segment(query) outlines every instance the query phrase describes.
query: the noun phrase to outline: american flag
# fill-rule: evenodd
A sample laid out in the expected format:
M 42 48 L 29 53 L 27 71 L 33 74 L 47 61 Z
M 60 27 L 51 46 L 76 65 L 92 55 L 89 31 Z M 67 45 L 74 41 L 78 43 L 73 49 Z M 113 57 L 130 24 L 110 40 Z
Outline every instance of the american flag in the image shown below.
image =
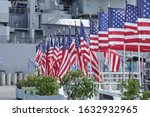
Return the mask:
M 57 73 L 59 65 L 58 59 L 59 51 L 59 44 L 58 46 L 59 43 L 57 38 L 55 38 L 54 43 L 53 57 L 52 66 L 54 70 L 52 71 L 55 71 L 55 76 L 57 76 Z
M 109 35 L 108 33 L 109 37 L 109 45 L 111 49 L 119 50 L 123 50 L 124 44 L 124 31 L 125 15 L 125 11 L 123 9 L 119 8 L 109 8 L 109 13 L 108 11 L 109 15 L 108 13 L 109 19 L 108 18 L 109 22 L 109 33 L 108 31 Z
M 75 41 L 73 40 L 70 46 L 69 52 L 70 56 L 70 68 L 73 66 L 76 60 L 76 54 Z
M 48 66 L 48 75 L 53 76 L 54 75 L 52 67 L 53 55 L 53 48 L 54 50 L 53 46 L 53 42 L 52 37 L 51 40 L 49 40 L 48 44 L 49 42 L 49 47 L 47 57 L 48 64 L 47 62 Z
M 98 32 L 97 28 L 92 20 L 90 20 L 90 50 L 94 52 L 98 52 L 99 48 L 98 41 Z
M 106 51 L 104 51 L 104 56 L 106 63 L 108 66 L 111 72 L 118 72 L 120 67 L 121 60 L 120 56 L 115 52 L 117 51 L 111 50 L 110 51 L 110 61 L 108 61 L 109 59 L 109 53 L 106 49 Z
M 36 45 L 36 55 L 34 60 L 35 60 L 38 64 L 40 60 L 42 55 L 42 44 L 40 43 Z
M 71 37 L 71 25 L 69 29 L 70 41 L 71 41 L 69 49 L 69 54 L 70 58 L 69 56 L 70 60 L 70 69 L 72 67 L 76 60 L 76 51 L 75 40 L 72 40 Z
M 72 40 L 70 32 L 71 28 L 69 31 L 69 35 L 67 39 L 67 41 L 63 49 L 63 54 L 62 59 L 61 63 L 62 62 L 59 69 L 58 77 L 61 78 L 69 71 L 70 67 L 70 55 L 71 57 L 70 53 L 70 49 L 72 42 Z
M 41 50 L 42 53 L 41 58 L 39 62 L 39 65 L 42 75 L 46 75 L 46 70 L 47 56 L 47 50 L 46 45 L 44 40 L 42 43 L 42 52 Z
M 80 42 L 80 37 L 76 24 L 75 26 L 75 41 L 76 53 L 77 58 L 76 56 L 77 60 L 76 58 L 77 61 L 78 67 L 81 71 L 83 71 L 82 67 L 83 69 L 83 61 L 81 53 L 80 43 L 81 41 Z
M 91 52 L 91 64 L 93 75 L 96 81 L 98 82 L 102 81 L 101 78 L 102 78 L 100 74 L 99 62 L 97 57 L 96 52 L 95 54 L 92 50 Z
M 62 57 L 62 53 L 63 49 L 62 51 L 63 46 L 63 42 L 62 42 L 60 37 L 60 33 L 59 31 L 58 40 L 58 44 L 59 50 L 57 62 L 58 62 L 58 66 L 60 66 L 61 61 Z M 63 32 L 65 35 L 64 31 Z
M 62 55 L 63 49 L 62 48 L 63 46 L 61 42 L 60 36 L 60 32 L 59 31 L 58 38 L 56 44 L 56 48 L 57 48 L 55 52 L 56 53 L 57 51 L 57 58 L 55 62 L 55 67 L 56 65 L 55 70 L 55 76 L 58 76 L 58 72 L 60 72 L 58 70 L 61 64 Z M 56 55 L 56 54 L 55 53 L 55 55 Z
M 84 70 L 83 68 L 84 73 L 88 76 L 87 65 L 89 63 L 91 64 L 91 68 L 92 68 L 93 75 L 96 81 L 99 81 L 97 82 L 101 81 L 101 78 L 99 72 L 100 72 L 99 67 L 99 63 L 95 52 L 94 51 L 90 51 L 89 44 L 88 42 L 92 41 L 89 39 L 91 38 L 89 38 L 87 33 L 85 29 L 84 30 L 84 25 L 82 23 L 81 21 L 81 28 L 80 26 L 81 34 L 81 54 L 83 58 L 82 62 L 83 61 Z
M 125 20 L 126 18 L 125 23 L 125 36 L 126 50 L 129 51 L 138 51 L 138 46 L 137 46 L 139 42 L 138 33 L 137 26 L 138 10 L 137 6 L 132 5 L 128 4 L 126 6 L 126 13 Z
M 102 13 L 102 12 L 98 14 L 98 27 L 99 33 L 98 31 L 99 43 L 99 49 L 102 50 L 108 49 L 108 15 L 106 13 Z
M 140 40 L 142 40 L 141 43 L 141 47 L 142 51 L 145 51 L 150 52 L 150 0 L 138 0 L 138 12 L 139 10 L 138 17 L 139 17 L 138 20 L 138 31 Z
M 93 21 L 91 19 L 90 21 L 90 50 L 91 64 L 93 75 L 96 81 L 99 81 L 97 82 L 101 81 L 101 77 L 99 72 L 100 72 L 98 59 L 96 53 L 97 51 L 98 53 L 99 47 L 98 42 L 99 44 L 98 35 L 98 30 L 95 25 Z
M 80 44 L 81 50 L 81 54 L 82 52 L 83 57 L 85 60 L 85 62 L 90 62 L 90 54 L 89 45 L 88 45 L 90 40 L 89 39 L 88 34 L 84 27 L 83 23 L 81 21 L 80 32 L 80 39 L 81 37 L 80 42 L 81 46 Z
M 83 67 L 82 65 L 83 68 L 82 68 L 84 71 L 85 75 L 89 76 L 88 75 L 87 65 L 90 61 L 91 63 L 90 55 L 89 44 L 88 46 L 89 39 L 88 35 L 86 31 L 82 22 L 81 21 L 80 30 L 80 44 L 81 54 L 83 61 L 82 59 L 83 63 Z
M 45 67 L 45 75 L 48 76 L 49 74 L 49 69 L 50 67 L 48 57 L 50 45 L 50 41 L 48 39 L 45 44 L 45 48 L 46 46 L 44 54 L 46 60 Z

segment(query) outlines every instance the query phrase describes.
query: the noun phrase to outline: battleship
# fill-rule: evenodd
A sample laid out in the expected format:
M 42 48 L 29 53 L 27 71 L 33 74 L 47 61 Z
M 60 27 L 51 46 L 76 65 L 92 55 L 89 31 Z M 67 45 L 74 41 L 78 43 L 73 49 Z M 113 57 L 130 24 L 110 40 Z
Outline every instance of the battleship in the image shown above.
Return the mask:
M 91 16 L 95 22 L 97 22 L 98 12 L 108 12 L 108 6 L 115 8 L 125 8 L 125 4 L 126 4 L 125 0 L 65 0 L 0 0 L 0 66 L 1 80 L 0 85 L 15 85 L 15 81 L 13 81 L 13 78 L 22 79 L 28 74 L 37 72 L 34 64 L 34 60 L 36 53 L 36 44 L 42 40 L 55 34 L 57 37 L 59 32 L 62 39 L 63 35 L 63 31 L 58 31 L 63 29 L 63 28 L 67 29 L 71 24 L 72 37 L 75 37 L 74 26 L 75 28 L 75 22 L 79 29 L 80 22 L 81 17 L 87 31 L 89 31 L 89 20 Z M 124 79 L 128 79 L 130 77 L 134 76 L 135 79 L 141 79 L 140 82 L 144 84 L 146 90 L 150 90 L 149 80 L 150 82 L 150 56 L 149 52 L 143 53 L 140 56 L 140 61 L 143 65 L 139 72 L 138 65 L 138 52 L 126 52 L 126 57 L 127 61 L 126 68 L 122 68 L 119 72 L 110 72 L 103 70 L 104 60 L 102 60 L 102 68 L 101 73 L 103 78 L 103 82 L 98 84 L 100 85 L 99 94 L 95 99 L 120 99 L 120 83 L 124 76 Z M 130 60 L 134 60 L 132 71 L 127 66 L 131 63 Z M 136 0 L 128 0 L 131 4 L 136 4 Z M 117 51 L 123 59 L 123 51 Z M 122 69 L 126 69 L 125 73 Z M 97 56 L 102 56 L 101 54 Z M 68 30 L 65 31 L 68 32 Z

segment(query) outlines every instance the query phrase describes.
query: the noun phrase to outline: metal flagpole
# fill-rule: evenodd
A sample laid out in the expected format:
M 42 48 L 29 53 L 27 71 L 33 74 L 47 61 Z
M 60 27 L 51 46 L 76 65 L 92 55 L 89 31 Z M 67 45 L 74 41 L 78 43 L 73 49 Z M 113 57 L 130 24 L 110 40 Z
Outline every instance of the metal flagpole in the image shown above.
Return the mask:
M 90 73 L 91 71 L 93 76 L 94 76 L 92 68 L 91 59 L 92 59 L 91 55 L 91 51 L 90 44 L 89 42 L 89 46 L 88 50 L 90 54 Z M 92 21 L 90 21 L 92 18 L 92 14 L 90 12 L 90 15 L 89 26 L 90 28 L 90 22 Z M 91 35 L 91 31 L 90 29 L 90 33 Z M 89 37 L 90 39 L 90 36 Z
M 109 90 L 112 90 L 111 85 L 111 76 L 110 65 L 111 67 L 110 58 L 110 45 L 107 46 L 109 46 L 108 49 L 108 63 L 109 67 L 108 65 L 109 77 L 108 75 L 109 79 Z M 108 2 L 108 9 L 110 6 L 110 2 Z
M 78 55 L 77 57 L 78 51 L 76 47 L 74 48 L 76 48 L 76 59 L 75 63 L 76 69 L 77 71 L 79 69 L 78 64 Z M 75 24 L 75 38 L 77 38 L 76 35 L 76 30 L 77 26 L 76 25 L 76 21 L 74 22 Z M 76 42 L 75 40 L 75 45 L 76 46 Z
M 90 53 L 90 73 L 91 71 L 94 78 L 94 76 L 92 66 L 91 59 L 93 59 L 91 56 L 91 51 L 90 42 L 89 44 L 89 48 L 88 49 Z M 92 14 L 90 14 L 89 26 L 91 29 L 90 25 L 91 26 L 90 24 L 92 19 Z M 89 37 L 90 38 L 91 30 L 90 28 L 90 32 Z M 94 87 L 93 90 L 94 92 Z M 92 40 L 90 40 L 90 41 L 91 41 Z
M 110 55 L 110 46 L 108 49 L 108 63 L 109 67 L 108 65 L 109 77 L 109 90 L 113 90 L 111 88 L 111 73 L 110 68 L 111 64 L 110 61 L 111 63 L 110 58 L 111 60 Z
M 125 54 L 126 46 L 124 42 L 124 48 L 123 61 L 123 80 L 124 82 L 126 78 L 125 77 Z
M 142 73 L 141 82 L 143 85 L 144 73 L 144 52 L 142 52 Z
M 98 55 L 96 55 L 100 57 L 98 57 L 99 67 L 99 78 L 101 78 L 101 74 L 100 75 L 101 69 L 101 64 L 100 60 L 101 56 L 99 45 L 99 35 L 98 37 Z M 99 23 L 97 19 L 97 30 L 98 28 L 98 23 Z M 99 9 L 98 14 L 100 11 Z M 101 88 L 100 86 L 99 88 Z M 101 80 L 102 80 L 103 79 L 101 79 Z M 99 82 L 100 82 L 100 81 L 99 80 Z
M 132 56 L 131 63 L 131 76 L 133 80 L 133 70 L 132 66 L 134 65 L 133 58 L 133 52 L 131 52 L 131 58 Z
M 123 80 L 124 82 L 126 78 L 125 77 L 125 60 L 126 56 L 125 58 L 126 45 L 124 40 L 123 53 Z M 127 6 L 128 0 L 126 0 L 126 8 Z M 126 14 L 126 10 L 125 8 L 125 12 Z M 126 17 L 125 15 L 125 19 L 126 21 Z M 125 27 L 124 30 L 126 31 Z M 126 37 L 125 36 L 125 38 L 126 38 Z
M 139 67 L 138 65 L 139 69 L 139 82 L 140 88 L 142 84 L 141 83 L 141 70 L 140 66 L 141 68 L 140 63 L 140 43 L 139 41 L 138 48 L 138 55 Z
M 99 68 L 99 78 L 101 78 L 101 83 L 103 79 L 101 77 L 101 73 L 100 75 L 101 70 L 101 66 L 100 62 L 101 64 L 100 60 L 101 56 L 99 45 L 99 32 L 97 34 L 98 34 L 98 52 L 96 53 L 98 53 L 97 57 L 98 55 Z M 99 30 L 99 20 L 97 20 L 97 26 L 98 32 Z M 102 84 L 99 84 L 99 89 L 102 89 Z M 98 16 L 100 12 L 100 8 L 98 8 Z M 99 82 L 100 82 L 100 81 L 99 80 Z

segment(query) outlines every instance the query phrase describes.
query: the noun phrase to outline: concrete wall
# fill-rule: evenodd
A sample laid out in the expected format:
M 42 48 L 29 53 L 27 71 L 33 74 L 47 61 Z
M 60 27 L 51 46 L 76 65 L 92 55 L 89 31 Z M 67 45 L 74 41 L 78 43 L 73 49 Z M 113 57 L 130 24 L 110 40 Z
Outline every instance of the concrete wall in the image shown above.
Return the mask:
M 29 44 L 0 44 L 0 55 L 2 63 L 0 66 L 0 70 L 6 70 L 7 73 L 11 72 L 11 73 L 19 71 L 22 71 L 26 73 L 30 73 L 34 72 L 35 68 L 33 67 L 29 67 L 28 69 L 28 63 L 29 59 L 35 60 L 34 59 L 36 52 L 35 48 L 36 49 L 35 45 Z

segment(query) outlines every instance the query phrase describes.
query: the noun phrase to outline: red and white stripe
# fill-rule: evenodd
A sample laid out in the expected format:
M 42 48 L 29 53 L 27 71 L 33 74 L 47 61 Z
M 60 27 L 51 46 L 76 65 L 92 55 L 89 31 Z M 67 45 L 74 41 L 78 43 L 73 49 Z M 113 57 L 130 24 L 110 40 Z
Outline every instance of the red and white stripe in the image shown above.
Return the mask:
M 48 53 L 48 59 L 47 57 L 48 61 L 48 73 L 50 76 L 54 76 L 54 72 L 55 74 L 53 67 L 52 62 L 53 64 L 54 56 L 54 48 L 52 47 L 50 47 Z
M 82 53 L 80 53 L 82 57 L 83 58 L 79 58 L 83 60 L 81 60 L 82 69 L 87 77 L 88 75 L 88 71 L 86 67 L 89 61 L 90 63 L 91 61 L 90 56 L 90 52 L 89 47 L 85 41 L 84 41 L 83 37 L 81 37 L 80 42 L 80 47 L 81 51 L 80 52 Z
M 125 22 L 125 40 L 126 50 L 129 51 L 138 51 L 139 38 L 138 35 L 137 23 L 133 23 Z
M 46 74 L 47 70 L 46 72 L 47 67 L 46 69 L 47 65 L 46 66 L 47 62 L 47 55 L 45 51 L 43 54 L 42 52 L 41 60 L 39 62 L 40 72 L 41 70 L 42 75 L 48 75 Z
M 123 50 L 124 48 L 124 41 L 125 35 L 124 37 L 125 30 L 122 28 L 109 28 L 108 34 L 109 40 L 109 45 L 111 49 L 118 50 Z
M 98 42 L 99 44 L 98 39 L 98 35 L 95 35 L 91 34 L 90 37 L 90 50 L 96 52 L 98 52 L 99 48 Z
M 108 31 L 99 31 L 98 35 L 99 41 L 99 48 L 100 50 L 104 50 L 108 49 L 109 46 L 107 45 L 109 44 L 108 41 Z
M 59 48 L 58 47 L 54 47 L 54 51 L 53 56 L 54 60 L 53 58 L 52 66 L 54 70 L 53 71 L 55 72 L 55 76 L 57 76 L 58 69 L 59 65 L 58 58 L 59 52 Z
M 58 77 L 59 76 L 61 78 L 67 73 L 75 62 L 76 60 L 76 50 L 74 41 L 72 41 L 72 43 L 70 45 L 70 49 L 68 50 L 65 49 L 63 53 L 62 59 L 60 60 L 62 60 L 61 63 L 62 63 L 59 69 Z
M 90 62 L 90 50 L 88 49 L 90 49 L 86 42 L 84 40 L 82 36 L 81 38 L 80 42 L 81 41 L 80 45 L 81 51 L 83 57 L 86 62 Z
M 96 81 L 99 82 L 101 81 L 101 77 L 100 72 L 98 59 L 96 55 L 97 54 L 91 51 L 91 64 L 93 75 Z
M 65 75 L 70 68 L 69 61 L 70 63 L 69 58 L 69 51 L 66 49 L 64 49 L 63 54 L 62 60 L 62 64 L 60 66 L 59 70 L 58 77 L 61 78 Z
M 106 61 L 106 63 L 107 63 L 109 68 L 111 72 L 118 72 L 120 67 L 121 58 L 120 57 L 116 52 L 117 51 L 111 50 L 110 51 L 110 58 L 109 56 L 109 52 L 108 51 L 104 51 L 104 57 Z
M 58 76 L 59 70 L 59 68 L 61 64 L 63 53 L 63 48 L 61 47 L 59 48 L 58 49 L 57 53 L 58 51 L 57 56 L 57 58 L 54 64 L 55 64 L 56 68 L 55 66 L 55 76 Z
M 138 18 L 138 30 L 140 41 L 141 39 L 141 45 L 140 43 L 141 47 L 141 50 L 146 52 L 150 52 L 150 19 L 142 18 Z
M 58 57 L 59 65 L 61 62 L 62 57 L 63 49 L 61 46 L 59 49 Z
M 83 69 L 83 60 L 80 47 L 78 48 L 77 48 L 76 52 L 77 52 L 76 56 L 78 65 L 78 67 L 81 71 L 85 71 Z
M 75 41 L 71 41 L 73 42 L 71 43 L 69 52 L 70 56 L 70 69 L 75 62 L 76 60 L 76 52 Z
M 34 60 L 35 60 L 38 64 L 41 58 L 42 54 L 42 53 L 40 49 L 39 48 L 37 52 Z

